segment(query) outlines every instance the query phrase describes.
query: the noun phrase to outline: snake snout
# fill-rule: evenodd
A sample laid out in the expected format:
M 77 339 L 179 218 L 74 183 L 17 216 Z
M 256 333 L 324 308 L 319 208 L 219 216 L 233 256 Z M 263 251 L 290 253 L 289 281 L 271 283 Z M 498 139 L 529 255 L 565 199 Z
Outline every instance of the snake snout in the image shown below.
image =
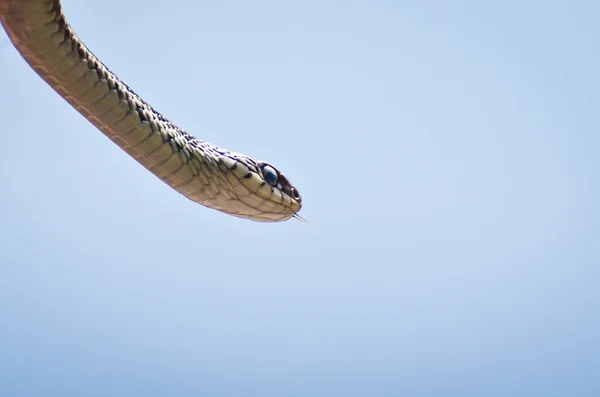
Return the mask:
M 302 203 L 302 199 L 298 191 L 295 187 L 291 187 L 291 197 L 299 203 L 297 204 L 301 204 Z

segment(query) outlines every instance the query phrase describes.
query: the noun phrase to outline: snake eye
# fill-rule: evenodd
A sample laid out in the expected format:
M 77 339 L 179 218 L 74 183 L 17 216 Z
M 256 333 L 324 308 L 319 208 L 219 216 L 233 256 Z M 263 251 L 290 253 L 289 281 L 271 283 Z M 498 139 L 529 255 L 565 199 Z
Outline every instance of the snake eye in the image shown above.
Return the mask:
M 276 170 L 272 167 L 268 165 L 265 165 L 262 169 L 264 180 L 270 185 L 274 187 L 278 184 L 278 175 Z

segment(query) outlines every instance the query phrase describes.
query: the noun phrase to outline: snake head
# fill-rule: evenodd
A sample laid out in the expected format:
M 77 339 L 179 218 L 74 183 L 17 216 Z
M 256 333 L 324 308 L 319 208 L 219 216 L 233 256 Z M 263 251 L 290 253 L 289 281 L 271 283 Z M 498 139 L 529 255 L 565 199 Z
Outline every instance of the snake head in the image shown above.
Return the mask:
M 256 164 L 261 171 L 263 180 L 273 187 L 278 189 L 282 192 L 286 194 L 292 199 L 294 200 L 301 206 L 302 199 L 298 191 L 281 172 L 271 165 L 267 163 L 259 160 Z
M 229 180 L 234 197 L 230 202 L 226 211 L 236 216 L 261 222 L 275 222 L 284 221 L 292 217 L 300 218 L 297 212 L 302 208 L 302 198 L 295 186 L 276 168 L 272 165 L 263 161 L 257 161 L 246 156 L 229 152 L 227 156 L 220 155 L 219 162 L 228 169 L 227 176 Z

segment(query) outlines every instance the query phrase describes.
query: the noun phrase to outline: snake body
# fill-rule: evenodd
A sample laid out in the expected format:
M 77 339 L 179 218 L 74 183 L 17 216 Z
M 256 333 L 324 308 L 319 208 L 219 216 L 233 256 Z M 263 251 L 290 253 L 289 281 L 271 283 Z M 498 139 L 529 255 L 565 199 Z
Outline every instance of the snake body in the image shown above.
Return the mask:
M 238 153 L 234 153 L 203 141 L 178 127 L 150 106 L 103 64 L 77 37 L 66 20 L 59 0 L 0 0 L 0 20 L 12 43 L 29 65 L 60 95 L 104 134 L 147 169 L 178 192 L 198 203 L 231 215 L 256 221 L 269 222 L 283 221 L 296 216 L 302 205 L 302 199 L 297 190 L 281 172 L 271 165 Z

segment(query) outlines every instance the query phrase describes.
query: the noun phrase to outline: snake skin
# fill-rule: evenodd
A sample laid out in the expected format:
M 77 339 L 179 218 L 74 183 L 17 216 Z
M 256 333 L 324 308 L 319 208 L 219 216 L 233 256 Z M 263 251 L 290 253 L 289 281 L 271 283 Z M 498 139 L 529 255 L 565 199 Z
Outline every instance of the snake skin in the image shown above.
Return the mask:
M 26 61 L 52 88 L 110 139 L 151 172 L 181 194 L 198 203 L 234 216 L 262 222 L 276 222 L 295 217 L 302 205 L 300 194 L 284 175 L 271 165 L 218 147 L 203 141 L 179 128 L 150 106 L 104 65 L 80 40 L 66 21 L 59 0 L 0 0 L 0 20 L 11 41 Z M 277 183 L 273 186 L 265 180 L 264 166 L 273 167 L 277 174 Z

